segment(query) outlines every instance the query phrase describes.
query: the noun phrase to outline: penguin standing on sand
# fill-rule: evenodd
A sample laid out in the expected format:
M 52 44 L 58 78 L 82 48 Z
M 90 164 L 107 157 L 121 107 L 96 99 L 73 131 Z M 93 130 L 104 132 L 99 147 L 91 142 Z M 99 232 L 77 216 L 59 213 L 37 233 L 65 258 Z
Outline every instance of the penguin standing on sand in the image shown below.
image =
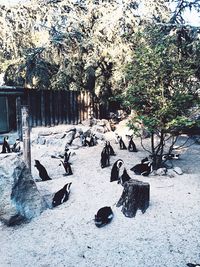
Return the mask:
M 131 135 L 132 136 L 127 136 L 130 138 L 128 146 L 128 151 L 131 152 L 138 152 L 138 151 L 135 144 L 133 140 L 133 136 Z
M 39 171 L 39 175 L 43 182 L 44 181 L 51 180 L 51 179 L 48 174 L 45 168 L 39 161 L 40 160 L 35 160 L 35 166 L 38 170 Z
M 109 141 L 106 141 L 105 146 L 107 149 L 110 156 L 115 156 L 116 155 L 114 151 L 112 146 L 111 145 Z
M 120 173 L 122 174 L 123 173 L 122 171 L 122 167 L 124 164 L 123 160 L 120 159 L 116 161 L 113 165 L 112 170 L 111 168 L 111 173 L 110 182 L 117 181 L 119 181 Z
M 11 151 L 10 146 L 8 140 L 9 142 L 9 137 L 7 136 L 5 137 L 4 138 L 2 149 L 2 152 L 0 153 L 10 153 Z

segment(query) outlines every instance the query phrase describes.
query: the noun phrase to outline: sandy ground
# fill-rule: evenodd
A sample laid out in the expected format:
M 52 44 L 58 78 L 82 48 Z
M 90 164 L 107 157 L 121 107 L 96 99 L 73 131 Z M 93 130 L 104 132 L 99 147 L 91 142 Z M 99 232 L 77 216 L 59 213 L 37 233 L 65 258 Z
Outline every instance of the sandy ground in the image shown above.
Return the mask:
M 200 152 L 200 146 L 196 145 L 182 152 L 181 159 L 175 162 L 175 166 L 179 166 L 184 170 L 184 175 L 177 175 L 173 178 L 162 176 L 155 176 L 143 177 L 135 175 L 129 169 L 147 155 L 139 144 L 139 140 L 135 140 L 139 151 L 138 153 L 131 153 L 127 151 L 120 151 L 118 145 L 114 143 L 112 132 L 107 135 L 117 155 L 111 158 L 111 165 L 119 158 L 123 158 L 129 174 L 133 178 L 149 182 L 151 187 L 150 198 L 150 206 L 144 215 L 139 210 L 134 218 L 127 218 L 122 214 L 121 209 L 114 206 L 120 197 L 123 190 L 122 186 L 110 181 L 111 166 L 102 170 L 99 163 L 103 142 L 92 148 L 81 148 L 75 151 L 77 153 L 71 159 L 74 174 L 70 176 L 63 176 L 64 170 L 58 159 L 52 159 L 49 155 L 51 147 L 36 145 L 32 146 L 32 161 L 38 158 L 47 169 L 52 181 L 42 182 L 37 182 L 38 189 L 44 194 L 49 194 L 55 192 L 68 182 L 72 182 L 70 198 L 67 202 L 53 209 L 48 209 L 29 223 L 12 228 L 0 224 L 0 267 L 45 267 L 49 266 L 84 267 L 184 267 L 189 262 L 200 262 L 200 177 L 199 172 Z M 104 206 L 111 206 L 114 213 L 114 219 L 110 224 L 100 229 L 95 226 L 93 219 L 98 209 Z M 34 178 L 38 178 L 38 171 L 33 166 L 32 171 Z

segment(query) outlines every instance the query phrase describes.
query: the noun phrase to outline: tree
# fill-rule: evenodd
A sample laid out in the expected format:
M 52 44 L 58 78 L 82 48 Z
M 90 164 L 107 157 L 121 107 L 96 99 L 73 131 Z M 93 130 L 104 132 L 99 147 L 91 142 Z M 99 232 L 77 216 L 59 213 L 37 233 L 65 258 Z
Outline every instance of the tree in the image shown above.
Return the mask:
M 136 111 L 136 114 L 128 125 L 138 134 L 138 125 L 148 130 L 150 134 L 151 143 L 149 151 L 153 160 L 153 167 L 156 169 L 163 166 L 163 154 L 167 154 L 171 153 L 179 135 L 181 127 L 192 127 L 196 125 L 196 121 L 192 119 L 191 115 L 194 110 L 193 108 L 199 106 L 199 96 L 197 91 L 200 87 L 200 82 L 197 76 L 200 61 L 196 58 L 200 50 L 200 42 L 196 35 L 194 39 L 194 33 L 187 28 L 187 35 L 181 35 L 181 42 L 178 42 L 180 31 L 173 28 L 167 36 L 160 27 L 148 26 L 142 33 L 138 33 L 133 42 L 136 46 L 133 54 L 131 63 L 125 68 L 127 89 L 123 96 L 125 105 Z M 170 142 L 169 146 L 166 145 Z

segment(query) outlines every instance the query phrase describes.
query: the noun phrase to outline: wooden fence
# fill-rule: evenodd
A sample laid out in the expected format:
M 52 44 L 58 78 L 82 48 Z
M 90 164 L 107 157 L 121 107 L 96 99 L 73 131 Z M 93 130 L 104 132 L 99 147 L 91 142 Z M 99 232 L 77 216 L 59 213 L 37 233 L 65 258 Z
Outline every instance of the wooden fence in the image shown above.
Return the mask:
M 41 126 L 52 126 L 60 124 L 77 124 L 93 116 L 96 118 L 99 118 L 99 105 L 95 101 L 94 97 L 90 92 L 84 91 L 67 91 L 63 90 L 59 91 L 43 90 L 30 90 L 26 89 L 23 97 L 22 98 L 22 105 L 28 105 L 30 110 L 30 127 Z

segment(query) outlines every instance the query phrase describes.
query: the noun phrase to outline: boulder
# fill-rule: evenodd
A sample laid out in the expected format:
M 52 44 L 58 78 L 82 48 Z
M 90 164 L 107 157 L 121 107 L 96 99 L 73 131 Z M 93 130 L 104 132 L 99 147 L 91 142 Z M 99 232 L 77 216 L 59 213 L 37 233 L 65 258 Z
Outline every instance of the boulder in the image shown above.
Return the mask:
M 80 137 L 75 138 L 72 142 L 72 147 L 74 145 L 75 146 L 82 147 L 82 142 Z
M 46 142 L 46 138 L 42 136 L 39 136 L 37 139 L 36 143 L 42 145 L 44 145 Z
M 183 174 L 183 172 L 181 168 L 179 167 L 174 167 L 173 170 L 176 174 L 181 175 Z
M 40 194 L 38 190 L 31 174 L 29 170 L 24 163 L 20 157 L 13 153 L 9 154 L 0 155 L 0 220 L 9 226 L 22 223 L 20 222 L 28 221 L 35 217 L 40 215 L 42 211 L 46 209 L 47 207 L 46 203 Z
M 174 169 L 168 169 L 167 172 L 167 176 L 171 178 L 172 178 L 177 174 L 172 170 Z
M 102 133 L 106 133 L 105 132 L 104 126 L 96 125 L 92 127 L 91 130 L 94 134 L 99 133 L 104 134 Z
M 67 133 L 66 134 L 65 138 L 63 139 L 67 145 L 68 144 L 71 145 L 72 141 L 73 141 L 76 133 L 76 129 L 77 128 L 73 129 Z
M 160 168 L 156 170 L 156 175 L 163 176 L 165 176 L 167 172 L 167 169 L 165 168 Z
M 56 139 L 63 139 L 66 135 L 66 133 L 57 133 L 59 134 L 55 134 L 52 136 Z
M 50 130 L 43 130 L 39 132 L 38 133 L 38 137 L 41 136 L 48 136 L 52 134 L 52 131 Z

